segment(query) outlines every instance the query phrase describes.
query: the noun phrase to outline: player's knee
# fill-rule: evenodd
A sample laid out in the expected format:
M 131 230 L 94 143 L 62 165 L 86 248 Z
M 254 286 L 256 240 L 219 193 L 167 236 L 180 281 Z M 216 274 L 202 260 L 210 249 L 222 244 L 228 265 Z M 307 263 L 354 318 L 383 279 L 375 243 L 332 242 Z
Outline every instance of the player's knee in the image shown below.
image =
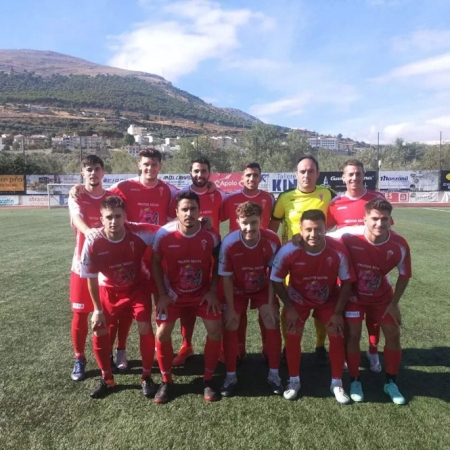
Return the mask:
M 137 322 L 138 328 L 138 333 L 141 335 L 147 335 L 153 332 L 152 331 L 151 324 L 148 322 Z
M 208 331 L 208 338 L 212 340 L 217 341 L 221 340 L 222 334 L 222 328 L 219 326 L 218 326 L 211 329 L 211 327 Z
M 159 326 L 157 330 L 156 337 L 156 339 L 160 342 L 166 342 L 170 340 L 171 338 L 171 329 L 163 326 Z
M 400 329 L 397 325 L 388 325 L 383 327 L 383 332 L 385 336 L 386 344 L 387 346 L 391 348 L 400 346 Z
M 94 331 L 94 335 L 97 337 L 101 337 L 106 335 L 107 333 L 108 335 L 108 330 L 107 328 L 103 328 Z

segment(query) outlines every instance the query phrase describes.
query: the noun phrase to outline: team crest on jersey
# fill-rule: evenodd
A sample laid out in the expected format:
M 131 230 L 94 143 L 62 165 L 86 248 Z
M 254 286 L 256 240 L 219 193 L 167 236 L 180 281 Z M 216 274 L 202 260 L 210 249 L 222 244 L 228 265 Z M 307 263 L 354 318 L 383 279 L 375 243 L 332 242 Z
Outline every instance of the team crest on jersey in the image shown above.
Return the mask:
M 200 268 L 195 269 L 192 265 L 188 264 L 180 268 L 180 286 L 182 290 L 192 290 L 196 288 L 201 284 L 202 280 L 202 272 Z
M 390 259 L 390 258 L 394 253 L 393 251 L 389 250 L 388 249 L 386 256 L 386 261 Z
M 327 257 L 327 262 L 329 267 L 331 267 L 333 262 L 333 261 L 332 257 Z
M 366 270 L 361 270 L 358 274 L 358 288 L 359 292 L 363 293 L 368 294 L 372 293 L 378 289 L 381 284 L 381 275 L 375 275 L 372 270 L 368 269 Z
M 325 303 L 328 298 L 329 293 L 329 289 L 327 285 L 323 285 L 316 280 L 314 280 L 306 284 L 306 288 L 308 299 L 315 302 L 320 303 Z
M 260 289 L 264 284 L 265 280 L 265 275 L 252 270 L 245 273 L 244 280 L 245 291 L 249 292 L 252 291 L 256 291 Z
M 208 240 L 205 239 L 201 240 L 202 247 L 204 251 L 206 249 L 207 241 Z

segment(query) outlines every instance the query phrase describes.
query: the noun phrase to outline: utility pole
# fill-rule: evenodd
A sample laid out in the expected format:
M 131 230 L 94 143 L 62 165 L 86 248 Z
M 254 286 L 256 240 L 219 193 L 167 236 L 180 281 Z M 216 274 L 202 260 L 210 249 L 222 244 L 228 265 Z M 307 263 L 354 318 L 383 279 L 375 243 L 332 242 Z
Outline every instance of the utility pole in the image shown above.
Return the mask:
M 441 159 L 442 149 L 442 131 L 440 131 L 440 135 L 439 148 L 439 171 L 443 170 L 442 169 L 442 163 Z
M 377 187 L 378 191 L 380 187 L 379 184 L 379 174 L 381 166 L 380 155 L 380 134 L 378 131 L 377 136 Z
M 80 154 L 80 171 L 81 169 L 82 160 L 83 158 L 82 151 L 81 136 L 79 136 L 79 140 Z M 80 177 L 81 183 L 83 183 L 83 178 L 81 174 Z

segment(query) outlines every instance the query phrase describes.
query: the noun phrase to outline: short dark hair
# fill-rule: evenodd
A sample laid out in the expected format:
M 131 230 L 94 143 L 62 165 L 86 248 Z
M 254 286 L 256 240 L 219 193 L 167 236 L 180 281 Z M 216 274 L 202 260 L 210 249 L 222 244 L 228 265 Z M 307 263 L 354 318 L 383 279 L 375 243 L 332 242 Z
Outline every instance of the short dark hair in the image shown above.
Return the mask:
M 247 164 L 244 167 L 243 171 L 245 171 L 247 169 L 258 169 L 261 174 L 262 171 L 259 163 L 255 162 L 251 162 Z
M 316 167 L 316 169 L 319 173 L 319 164 L 316 158 L 311 155 L 303 155 L 302 158 L 301 156 L 297 162 L 296 167 L 297 168 L 299 163 L 304 160 L 307 159 L 311 160 L 315 165 Z
M 253 215 L 262 216 L 262 207 L 258 204 L 254 202 L 248 201 L 238 205 L 236 212 L 237 217 L 248 217 Z
M 125 210 L 125 205 L 121 197 L 117 196 L 108 196 L 101 202 L 100 206 L 100 210 L 119 208 Z
M 211 170 L 210 162 L 206 157 L 202 156 L 200 156 L 191 160 L 191 172 L 192 170 L 193 164 L 197 163 L 207 165 L 209 173 Z
M 343 166 L 342 170 L 344 171 L 347 166 L 353 166 L 360 167 L 363 171 L 363 172 L 365 171 L 364 166 L 362 162 L 356 159 L 352 159 L 347 161 L 343 164 Z
M 311 209 L 306 211 L 302 214 L 300 222 L 302 222 L 306 220 L 317 221 L 321 220 L 326 223 L 326 219 L 325 215 L 323 211 L 319 209 Z
M 104 168 L 104 163 L 102 159 L 96 155 L 90 154 L 92 155 L 88 155 L 82 159 L 81 164 L 82 168 L 84 168 L 88 166 L 93 166 L 91 165 L 99 164 L 103 170 Z
M 379 197 L 375 197 L 367 202 L 364 207 L 366 215 L 367 214 L 368 214 L 373 210 L 382 211 L 386 211 L 391 215 L 393 208 L 392 204 L 389 202 L 384 198 Z
M 147 149 L 142 149 L 138 154 L 139 160 L 143 158 L 143 157 L 152 158 L 156 159 L 159 162 L 163 161 L 162 160 L 162 156 L 161 152 L 153 148 L 145 148 Z
M 192 200 L 196 201 L 199 208 L 200 208 L 200 199 L 198 195 L 194 192 L 190 190 L 185 190 L 187 191 L 182 191 L 176 195 L 176 209 L 177 209 L 180 202 L 185 199 L 188 200 Z

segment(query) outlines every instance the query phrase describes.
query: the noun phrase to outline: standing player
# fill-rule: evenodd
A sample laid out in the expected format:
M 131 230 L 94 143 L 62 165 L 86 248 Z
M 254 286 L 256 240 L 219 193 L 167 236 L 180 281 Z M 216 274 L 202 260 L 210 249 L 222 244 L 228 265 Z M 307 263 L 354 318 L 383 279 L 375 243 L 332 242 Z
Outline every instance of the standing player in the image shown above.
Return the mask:
M 303 213 L 301 220 L 301 232 L 302 240 L 300 248 L 291 242 L 284 245 L 275 257 L 270 279 L 275 283 L 275 290 L 285 306 L 287 334 L 286 341 L 286 354 L 290 379 L 284 394 L 286 400 L 295 400 L 301 387 L 300 380 L 301 341 L 305 322 L 310 313 L 326 327 L 330 343 L 329 349 L 332 377 L 330 389 L 339 403 L 347 404 L 350 400 L 343 388 L 342 377 L 345 355 L 343 334 L 344 324 L 342 315 L 350 293 L 355 277 L 345 245 L 326 236 L 326 217 L 322 210 L 308 210 Z M 289 283 L 286 288 L 284 281 L 289 274 Z M 337 276 L 341 281 L 340 289 L 337 283 Z
M 210 163 L 208 159 L 204 157 L 199 157 L 191 161 L 191 169 L 190 173 L 192 184 L 180 191 L 183 192 L 194 192 L 200 197 L 200 217 L 211 217 L 213 230 L 220 235 L 220 225 L 221 207 L 225 196 L 223 192 L 217 189 L 212 192 L 209 187 L 209 180 L 211 173 Z M 196 316 L 185 311 L 186 315 L 182 316 L 180 320 L 181 333 L 183 338 L 182 344 L 177 356 L 173 359 L 173 365 L 178 366 L 183 365 L 188 358 L 194 354 L 192 339 L 196 320 Z M 175 217 L 177 201 L 177 196 L 174 196 L 171 201 L 169 216 Z
M 401 357 L 400 332 L 401 318 L 398 304 L 408 284 L 411 274 L 411 261 L 409 247 L 405 239 L 390 230 L 392 206 L 388 201 L 382 198 L 374 198 L 365 204 L 365 226 L 353 227 L 343 229 L 342 241 L 348 249 L 351 255 L 357 278 L 356 289 L 356 302 L 353 298 L 347 303 L 345 318 L 348 326 L 347 347 L 347 361 L 349 373 L 351 378 L 350 395 L 353 400 L 359 402 L 364 400 L 363 392 L 361 383 L 359 379 L 360 343 L 362 324 L 365 316 L 381 326 L 385 339 L 384 353 L 386 378 L 384 390 L 396 404 L 404 404 L 405 400 L 397 387 L 396 379 L 399 369 Z M 394 290 L 387 276 L 395 267 L 398 271 L 399 275 Z M 339 235 L 339 231 L 333 234 Z
M 142 259 L 148 245 L 152 245 L 159 226 L 148 224 L 125 223 L 125 205 L 119 196 L 109 196 L 104 199 L 100 207 L 102 227 L 100 234 L 85 242 L 81 259 L 81 276 L 88 279 L 88 287 L 95 310 L 91 320 L 94 333 L 94 351 L 102 376 L 99 384 L 91 393 L 92 398 L 102 398 L 115 388 L 110 359 L 111 347 L 108 330 L 109 325 L 114 325 L 121 316 L 133 316 L 137 321 L 140 340 L 140 349 L 142 360 L 142 393 L 147 397 L 153 397 L 157 389 L 151 377 L 151 371 L 154 358 L 155 341 L 151 324 L 152 305 L 146 290 Z
M 71 223 L 75 230 L 75 249 L 72 263 L 70 283 L 70 301 L 73 314 L 72 323 L 72 339 L 75 355 L 75 362 L 71 378 L 75 381 L 82 381 L 85 377 L 85 369 L 86 365 L 85 348 L 88 332 L 88 316 L 94 309 L 85 279 L 80 278 L 80 258 L 85 238 L 94 235 L 98 232 L 96 228 L 101 226 L 100 217 L 100 204 L 108 194 L 103 188 L 102 181 L 104 174 L 104 164 L 101 158 L 91 154 L 81 161 L 82 168 L 81 173 L 85 183 L 80 190 L 79 196 L 75 199 L 70 197 L 68 203 L 70 213 Z
M 274 197 L 270 192 L 258 189 L 262 180 L 261 167 L 257 162 L 246 164 L 242 176 L 243 189 L 238 190 L 226 196 L 222 206 L 222 212 L 221 221 L 229 220 L 229 228 L 230 232 L 238 230 L 239 228 L 236 212 L 236 208 L 244 202 L 251 201 L 260 205 L 262 209 L 261 224 L 261 228 L 268 229 L 269 225 L 271 214 L 275 201 Z M 239 348 L 239 357 L 245 357 L 246 351 L 247 312 L 246 310 L 241 313 L 238 332 Z M 258 315 L 263 343 L 262 353 L 266 354 L 264 343 L 265 339 L 264 323 Z
M 380 192 L 368 190 L 364 187 L 364 165 L 358 160 L 349 160 L 344 164 L 342 178 L 346 185 L 346 191 L 333 198 L 328 209 L 327 222 L 328 229 L 336 228 L 340 229 L 347 226 L 355 226 L 364 224 L 365 211 L 364 208 L 366 203 L 373 198 L 385 198 Z M 366 324 L 369 335 L 369 349 L 366 354 L 370 364 L 370 369 L 374 372 L 380 372 L 382 369 L 379 359 L 378 352 L 378 345 L 380 334 L 380 328 L 379 324 L 373 323 L 370 318 L 366 318 Z
M 173 350 L 171 336 L 176 320 L 182 316 L 183 312 L 189 311 L 190 315 L 202 317 L 207 333 L 207 337 L 204 352 L 204 400 L 209 401 L 217 401 L 220 397 L 211 384 L 212 377 L 219 358 L 222 331 L 220 306 L 216 293 L 218 280 L 216 259 L 220 243 L 219 235 L 211 230 L 204 230 L 198 221 L 200 208 L 200 198 L 195 192 L 188 190 L 176 195 L 176 214 L 178 219 L 160 229 L 156 237 L 153 250 L 152 268 L 159 295 L 156 308 L 157 338 L 156 336 L 157 356 L 163 382 L 155 396 L 155 403 L 165 403 L 169 400 L 172 380 Z
M 319 166 L 317 161 L 314 157 L 306 155 L 300 158 L 296 167 L 297 187 L 286 191 L 279 195 L 275 204 L 269 228 L 273 231 L 277 232 L 281 222 L 283 222 L 282 235 L 282 242 L 283 244 L 291 240 L 292 236 L 300 232 L 300 220 L 304 212 L 311 209 L 319 209 L 323 211 L 326 216 L 328 207 L 335 193 L 326 187 L 315 185 L 319 176 Z M 326 365 L 328 361 L 325 346 L 326 330 L 320 321 L 315 319 L 316 337 L 316 357 L 319 365 Z M 282 329 L 285 324 L 282 317 Z
M 261 227 L 263 209 L 259 204 L 249 201 L 238 205 L 236 212 L 239 229 L 226 236 L 222 244 L 219 259 L 219 275 L 222 276 L 224 293 L 226 304 L 224 314 L 224 347 L 225 361 L 227 374 L 221 390 L 222 396 L 231 396 L 237 386 L 236 367 L 236 360 L 238 353 L 238 328 L 240 321 L 240 316 L 247 310 L 249 298 L 253 309 L 258 309 L 265 327 L 269 368 L 268 382 L 272 392 L 281 396 L 283 389 L 278 372 L 281 354 L 281 337 L 279 325 L 279 306 L 275 299 L 273 288 L 269 283 L 269 270 L 274 256 L 280 247 L 280 240 L 275 233 Z

